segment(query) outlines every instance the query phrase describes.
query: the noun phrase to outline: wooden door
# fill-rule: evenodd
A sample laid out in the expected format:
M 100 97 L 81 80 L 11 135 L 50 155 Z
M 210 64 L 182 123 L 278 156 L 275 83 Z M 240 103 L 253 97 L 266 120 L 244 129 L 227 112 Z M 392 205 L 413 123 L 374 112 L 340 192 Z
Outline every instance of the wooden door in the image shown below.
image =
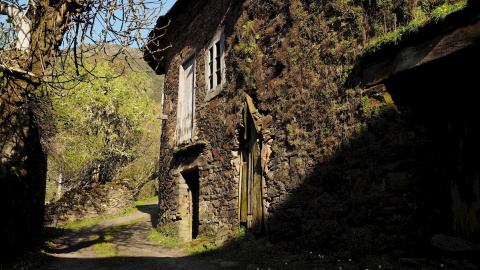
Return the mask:
M 190 140 L 192 138 L 193 128 L 194 104 L 194 94 L 195 72 L 195 57 L 191 57 L 191 58 L 181 65 L 180 72 L 178 104 L 177 119 L 177 142 L 180 143 Z
M 253 123 L 248 124 L 248 140 L 242 153 L 242 174 L 240 186 L 241 191 L 240 198 L 240 221 L 255 233 L 261 233 L 263 230 L 263 216 L 262 173 L 260 156 L 261 152 L 260 145 L 260 138 Z

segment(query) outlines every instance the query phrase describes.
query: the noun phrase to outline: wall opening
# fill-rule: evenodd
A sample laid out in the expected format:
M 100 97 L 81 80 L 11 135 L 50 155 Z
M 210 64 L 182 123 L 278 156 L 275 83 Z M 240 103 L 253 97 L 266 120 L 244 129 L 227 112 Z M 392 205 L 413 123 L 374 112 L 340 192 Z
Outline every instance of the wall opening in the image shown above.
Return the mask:
M 195 171 L 181 172 L 187 186 L 187 199 L 184 206 L 182 207 L 186 208 L 186 217 L 188 222 L 186 225 L 188 226 L 187 231 L 189 238 L 194 239 L 198 236 L 199 232 L 199 174 L 198 170 L 193 170 Z
M 423 201 L 421 201 L 424 212 L 422 223 L 430 223 L 433 233 L 441 233 L 448 234 L 472 241 L 480 241 L 480 154 L 480 120 L 478 116 L 477 101 L 473 96 L 477 89 L 478 69 L 474 67 L 480 60 L 480 54 L 478 48 L 473 48 L 456 53 L 438 60 L 393 76 L 385 82 L 386 86 L 399 110 L 418 131 L 411 135 L 418 137 L 418 148 L 411 150 L 418 152 L 417 159 L 418 163 L 415 173 L 423 175 L 421 188 Z M 421 138 L 417 136 L 423 130 L 426 136 Z

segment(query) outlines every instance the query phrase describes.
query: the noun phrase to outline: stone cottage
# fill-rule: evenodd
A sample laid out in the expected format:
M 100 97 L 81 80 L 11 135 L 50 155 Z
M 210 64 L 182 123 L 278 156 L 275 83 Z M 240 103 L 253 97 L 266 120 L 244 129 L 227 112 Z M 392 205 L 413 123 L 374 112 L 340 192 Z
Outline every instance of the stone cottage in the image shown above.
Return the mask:
M 472 1 L 416 1 L 414 7 L 407 1 L 385 6 L 373 2 L 363 3 L 336 1 L 278 1 L 178 0 L 167 14 L 159 18 L 156 30 L 151 33 L 144 58 L 158 74 L 165 74 L 164 99 L 160 162 L 159 227 L 173 228 L 181 241 L 189 241 L 200 234 L 213 233 L 221 243 L 242 225 L 255 233 L 317 249 L 335 249 L 357 254 L 368 253 L 392 254 L 404 256 L 430 248 L 432 237 L 440 234 L 480 242 L 479 205 L 479 158 L 474 153 L 480 149 L 477 139 L 480 127 L 474 99 L 470 98 L 478 68 L 471 66 L 479 59 L 480 21 L 478 6 Z M 375 42 L 388 33 L 398 34 L 396 41 L 376 47 Z M 404 30 L 420 17 L 420 11 L 426 19 L 414 30 Z M 437 12 L 451 8 L 454 12 L 437 17 Z

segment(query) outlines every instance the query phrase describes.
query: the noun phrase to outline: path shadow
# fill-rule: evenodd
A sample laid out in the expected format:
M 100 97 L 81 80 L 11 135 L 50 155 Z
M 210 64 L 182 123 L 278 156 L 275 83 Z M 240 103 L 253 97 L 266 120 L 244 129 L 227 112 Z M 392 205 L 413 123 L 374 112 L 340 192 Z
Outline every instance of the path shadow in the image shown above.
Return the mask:
M 158 201 L 157 203 L 146 205 L 142 205 L 136 206 L 137 209 L 142 212 L 150 215 L 150 217 L 152 228 L 156 228 L 157 227 L 158 217 Z
M 47 249 L 48 252 L 59 254 L 65 254 L 75 252 L 81 249 L 93 246 L 93 245 L 106 242 L 104 231 L 112 227 L 112 226 L 105 225 L 105 221 L 97 224 L 93 225 L 73 231 L 71 230 L 62 230 L 62 236 L 53 241 L 56 243 L 56 247 Z M 113 226 L 124 226 L 124 228 L 118 228 L 121 232 L 115 240 L 126 245 L 129 245 L 129 239 L 135 236 L 136 233 L 143 233 L 142 237 L 148 238 L 148 233 L 152 228 L 156 228 L 158 217 L 158 206 L 156 202 L 148 205 L 140 205 L 135 207 L 141 212 L 148 214 L 151 227 L 146 228 L 144 223 L 126 224 L 121 223 Z M 92 240 L 87 240 L 93 237 L 96 237 Z M 59 230 L 57 227 L 55 230 Z
M 45 264 L 37 268 L 40 270 L 58 270 L 62 269 L 77 270 L 96 270 L 100 269 L 107 270 L 126 270 L 149 269 L 157 269 L 168 270 L 172 269 L 211 270 L 221 269 L 220 268 L 209 262 L 191 257 L 171 258 L 173 257 L 131 257 L 117 256 L 119 257 L 101 258 L 56 258 L 50 257 L 45 260 Z

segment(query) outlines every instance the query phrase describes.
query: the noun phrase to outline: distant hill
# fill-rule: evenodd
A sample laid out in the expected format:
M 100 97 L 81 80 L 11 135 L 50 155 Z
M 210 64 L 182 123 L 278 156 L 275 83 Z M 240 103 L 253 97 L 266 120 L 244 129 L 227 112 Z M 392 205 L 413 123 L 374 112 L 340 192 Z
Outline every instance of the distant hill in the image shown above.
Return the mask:
M 161 103 L 161 94 L 163 90 L 163 75 L 157 75 L 143 58 L 143 53 L 139 48 L 128 47 L 124 48 L 119 45 L 111 43 L 106 43 L 97 45 L 87 44 L 82 48 L 84 56 L 88 59 L 95 59 L 100 60 L 103 58 L 110 61 L 114 60 L 115 62 L 129 67 L 140 72 L 144 72 L 148 77 L 152 79 L 152 87 L 154 94 L 153 98 L 157 104 Z

